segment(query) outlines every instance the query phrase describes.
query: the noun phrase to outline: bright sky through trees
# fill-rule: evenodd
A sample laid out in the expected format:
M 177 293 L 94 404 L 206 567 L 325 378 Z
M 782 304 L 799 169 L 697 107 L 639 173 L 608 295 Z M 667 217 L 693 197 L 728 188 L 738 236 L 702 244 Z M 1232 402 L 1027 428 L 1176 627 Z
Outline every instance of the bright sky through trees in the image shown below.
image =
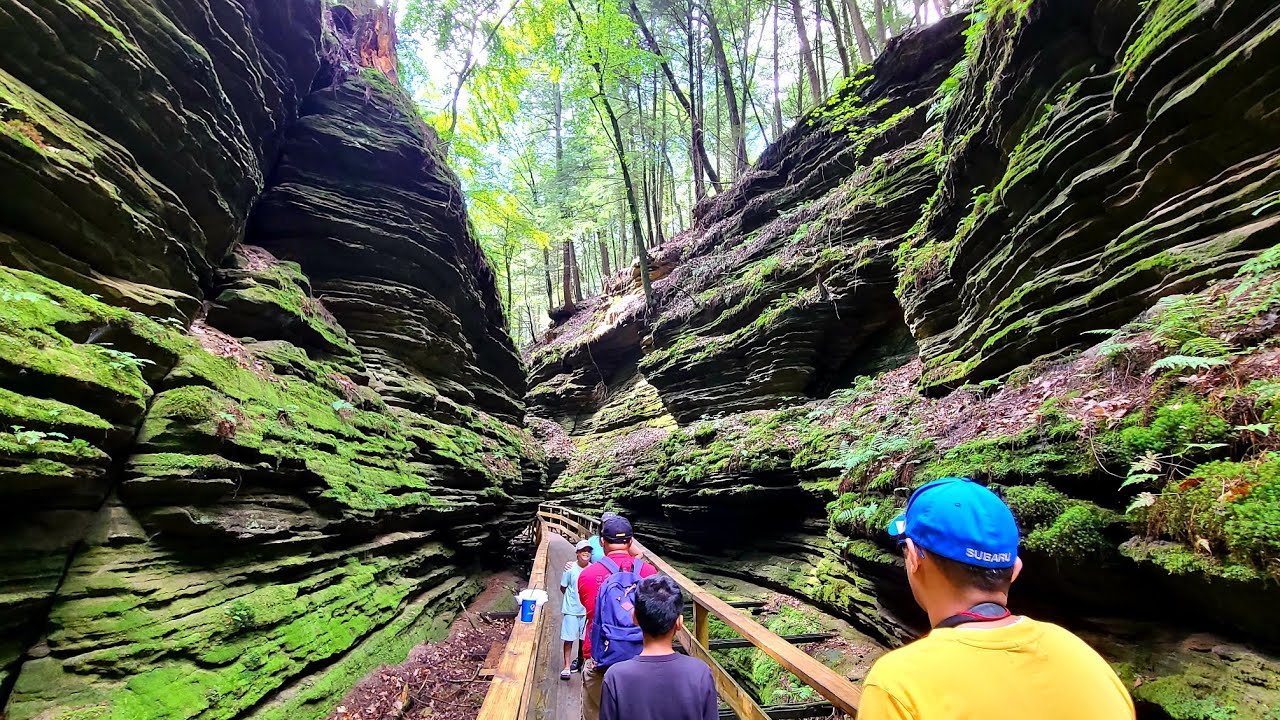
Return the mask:
M 609 276 L 636 263 L 640 247 L 655 247 L 689 224 L 694 203 L 727 187 L 770 142 L 861 64 L 870 61 L 893 35 L 960 9 L 960 3 L 943 0 L 400 0 L 395 4 L 400 36 L 402 77 L 427 121 L 437 129 L 464 184 L 476 233 L 494 265 L 515 340 L 522 346 L 547 329 L 550 311 L 564 310 L 599 292 Z

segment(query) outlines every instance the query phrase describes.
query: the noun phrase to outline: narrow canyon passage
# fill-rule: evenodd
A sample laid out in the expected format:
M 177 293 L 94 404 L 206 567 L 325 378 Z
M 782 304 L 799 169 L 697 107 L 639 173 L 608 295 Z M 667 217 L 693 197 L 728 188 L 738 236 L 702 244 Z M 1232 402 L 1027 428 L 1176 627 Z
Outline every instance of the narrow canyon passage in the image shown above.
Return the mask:
M 646 547 L 780 636 L 821 637 L 800 647 L 857 686 L 877 658 L 929 630 L 887 527 L 916 488 L 943 477 L 972 477 L 1013 510 L 1024 566 L 1009 600 L 1016 611 L 1069 628 L 1102 655 L 1133 697 L 1139 719 L 1275 720 L 1280 703 L 1280 632 L 1274 622 L 1280 562 L 1280 6 L 1266 0 L 1048 0 L 622 3 L 310 0 L 0 0 L 0 452 L 0 717 L 8 720 L 365 718 L 345 697 L 362 681 L 448 640 L 497 573 L 529 574 L 528 530 L 541 503 L 626 515 Z M 806 685 L 757 649 L 720 647 L 714 657 L 764 706 L 816 702 Z M 576 695 L 557 691 L 549 717 L 567 717 Z

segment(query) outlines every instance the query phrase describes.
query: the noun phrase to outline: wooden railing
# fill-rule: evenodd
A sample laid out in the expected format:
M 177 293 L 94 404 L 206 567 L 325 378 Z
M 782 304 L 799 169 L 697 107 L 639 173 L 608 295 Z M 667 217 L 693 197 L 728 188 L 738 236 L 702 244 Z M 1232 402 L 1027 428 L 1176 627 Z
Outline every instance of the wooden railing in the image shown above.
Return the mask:
M 536 679 L 544 612 L 544 605 L 535 609 L 533 622 L 514 622 L 503 654 L 495 671 L 478 716 L 478 720 L 505 720 L 528 717 L 533 704 L 533 690 Z M 529 588 L 546 590 L 546 580 L 550 541 L 541 522 L 534 522 L 534 535 L 537 547 L 528 585 Z
M 860 699 L 861 688 L 727 602 L 714 596 L 636 541 L 646 561 L 677 582 L 690 599 L 693 611 L 692 627 L 682 629 L 676 637 L 687 653 L 702 660 L 710 667 L 719 696 L 741 720 L 772 720 L 768 709 L 761 706 L 716 659 L 710 651 L 709 620 L 715 616 L 750 644 L 772 658 L 840 710 L 853 717 Z M 526 720 L 530 709 L 530 692 L 536 672 L 539 616 L 534 623 L 516 623 L 504 655 L 479 717 L 483 720 L 515 719 Z M 547 543 L 546 532 L 556 532 L 572 542 L 598 534 L 599 522 L 597 518 L 554 504 L 543 504 L 539 509 L 536 524 L 539 547 L 529 587 L 545 586 Z M 790 717 L 803 716 L 786 713 Z

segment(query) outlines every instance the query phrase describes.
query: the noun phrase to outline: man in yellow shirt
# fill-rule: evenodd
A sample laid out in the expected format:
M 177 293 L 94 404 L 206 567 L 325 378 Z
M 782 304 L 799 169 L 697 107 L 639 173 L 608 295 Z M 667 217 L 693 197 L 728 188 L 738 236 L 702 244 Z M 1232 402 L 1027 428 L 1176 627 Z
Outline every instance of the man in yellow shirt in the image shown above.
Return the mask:
M 988 489 L 965 478 L 944 478 L 916 489 L 903 513 L 888 528 L 904 549 L 908 579 L 916 601 L 928 614 L 932 630 L 928 635 L 879 659 L 866 678 L 857 720 L 1134 720 L 1134 705 L 1126 689 L 1107 663 L 1087 644 L 1060 626 L 1010 614 L 1007 608 L 1008 590 L 1023 566 L 1017 555 L 1019 535 L 1014 517 L 1003 501 Z

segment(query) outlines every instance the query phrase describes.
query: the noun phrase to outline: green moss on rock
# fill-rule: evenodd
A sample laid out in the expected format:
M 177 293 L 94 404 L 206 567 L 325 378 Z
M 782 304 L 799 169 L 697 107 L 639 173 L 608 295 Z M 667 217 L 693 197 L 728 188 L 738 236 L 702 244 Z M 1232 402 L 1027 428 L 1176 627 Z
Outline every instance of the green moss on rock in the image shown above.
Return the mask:
M 1197 551 L 1219 557 L 1229 564 L 1243 566 L 1260 573 L 1280 578 L 1280 459 L 1272 452 L 1257 459 L 1243 462 L 1215 461 L 1202 464 L 1184 479 L 1171 482 L 1140 515 L 1150 534 L 1176 540 Z

